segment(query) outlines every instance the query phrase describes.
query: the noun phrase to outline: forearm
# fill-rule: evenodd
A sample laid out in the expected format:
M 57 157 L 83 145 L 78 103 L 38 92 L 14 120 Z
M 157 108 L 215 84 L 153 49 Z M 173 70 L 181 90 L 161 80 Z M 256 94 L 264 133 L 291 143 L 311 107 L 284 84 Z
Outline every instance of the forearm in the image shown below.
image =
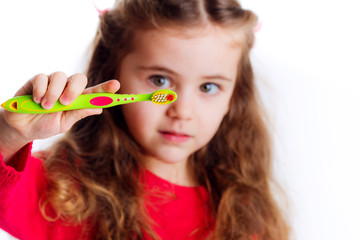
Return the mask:
M 4 110 L 0 110 L 0 152 L 3 157 L 3 161 L 6 163 L 24 146 L 29 142 L 24 139 L 17 131 L 8 124 L 4 118 Z

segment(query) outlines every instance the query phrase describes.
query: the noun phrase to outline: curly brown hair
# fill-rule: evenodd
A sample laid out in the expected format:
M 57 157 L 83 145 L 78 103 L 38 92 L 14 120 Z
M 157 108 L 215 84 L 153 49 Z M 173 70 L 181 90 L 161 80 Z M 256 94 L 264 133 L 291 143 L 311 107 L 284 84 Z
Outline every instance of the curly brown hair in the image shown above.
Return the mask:
M 230 109 L 212 140 L 204 147 L 193 154 L 190 159 L 197 182 L 206 187 L 210 195 L 212 210 L 216 224 L 210 239 L 249 239 L 256 233 L 261 239 L 274 240 L 288 240 L 288 228 L 271 191 L 271 145 L 269 136 L 257 98 L 253 72 L 249 57 L 254 41 L 253 29 L 257 23 L 257 17 L 250 11 L 244 10 L 236 0 L 125 0 L 116 2 L 113 8 L 102 15 L 93 46 L 93 52 L 87 72 L 90 86 L 118 77 L 118 64 L 132 49 L 132 40 L 137 30 L 177 26 L 195 28 L 207 24 L 235 30 L 240 35 L 239 43 L 242 49 L 236 82 L 230 105 Z M 150 225 L 151 219 L 147 216 L 141 195 L 143 187 L 139 181 L 144 168 L 139 156 L 140 148 L 127 129 L 120 106 L 104 110 L 103 114 L 86 118 L 78 122 L 51 149 L 50 155 L 46 158 L 45 163 L 49 184 L 49 189 L 41 204 L 44 215 L 50 220 L 45 211 L 48 203 L 57 211 L 58 217 L 73 223 L 87 223 L 87 231 L 96 226 L 96 239 L 142 239 L 145 233 L 157 238 Z

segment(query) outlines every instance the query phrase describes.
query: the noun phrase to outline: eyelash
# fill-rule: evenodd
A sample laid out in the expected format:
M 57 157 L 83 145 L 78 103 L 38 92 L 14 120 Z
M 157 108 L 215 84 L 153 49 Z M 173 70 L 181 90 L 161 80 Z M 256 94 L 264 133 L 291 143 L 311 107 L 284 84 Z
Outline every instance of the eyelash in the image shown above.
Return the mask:
M 166 88 L 170 87 L 170 82 L 169 78 L 161 75 L 154 75 L 150 77 L 149 76 L 149 80 L 151 83 L 152 84 L 156 87 Z M 167 86 L 161 85 L 159 85 L 154 81 L 159 80 L 161 79 L 165 79 L 167 80 L 164 80 L 168 82 Z
M 212 95 L 216 94 L 220 89 L 219 85 L 218 85 L 214 83 L 205 83 L 200 86 L 200 91 L 201 91 L 207 94 Z M 212 90 L 208 91 L 207 92 L 206 89 L 201 89 L 204 87 L 205 87 L 210 85 L 216 87 L 216 89 L 212 91 L 217 91 L 214 93 L 208 93 Z M 204 90 L 205 90 L 204 92 L 203 90 Z
M 152 82 L 150 83 L 156 87 L 163 88 L 169 88 L 171 83 L 170 84 L 170 80 L 168 77 L 160 75 L 154 75 L 149 77 L 149 81 Z M 217 93 L 220 90 L 220 86 L 217 84 L 208 82 L 200 85 L 199 90 L 204 93 L 209 95 L 213 95 Z M 166 80 L 161 82 L 163 83 L 157 84 L 156 81 L 159 80 L 164 80 L 164 79 Z M 207 86 L 211 86 L 211 88 L 208 92 L 206 88 L 207 87 L 209 87 Z M 166 86 L 163 85 L 165 85 L 164 82 L 167 82 Z M 215 91 L 215 92 L 211 92 L 211 91 Z M 214 89 L 215 86 L 215 90 Z

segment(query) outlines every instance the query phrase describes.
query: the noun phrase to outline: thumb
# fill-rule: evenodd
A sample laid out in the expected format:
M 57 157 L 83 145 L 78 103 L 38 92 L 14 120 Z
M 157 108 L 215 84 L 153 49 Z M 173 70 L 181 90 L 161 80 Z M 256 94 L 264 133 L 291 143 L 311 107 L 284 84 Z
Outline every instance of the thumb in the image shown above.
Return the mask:
M 103 111 L 103 109 L 101 108 L 97 108 L 93 109 L 86 109 L 74 110 L 63 112 L 63 116 L 61 120 L 62 121 L 61 126 L 62 126 L 62 130 L 60 131 L 64 132 L 68 131 L 74 124 L 80 120 L 85 118 L 89 116 L 96 115 L 100 115 Z

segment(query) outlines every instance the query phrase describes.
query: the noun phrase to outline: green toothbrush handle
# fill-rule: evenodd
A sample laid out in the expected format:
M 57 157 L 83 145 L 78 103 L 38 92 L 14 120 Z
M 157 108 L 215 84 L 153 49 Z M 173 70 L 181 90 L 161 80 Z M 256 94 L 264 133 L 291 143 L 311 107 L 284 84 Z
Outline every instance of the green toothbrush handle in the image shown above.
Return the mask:
M 105 108 L 112 107 L 118 105 L 136 102 L 145 101 L 151 101 L 152 94 L 122 94 L 100 93 L 96 93 L 92 94 L 87 94 L 81 95 L 74 101 L 69 105 L 62 105 L 58 100 L 52 108 L 48 110 L 41 107 L 41 105 L 33 101 L 33 95 L 28 95 L 20 96 L 10 99 L 1 105 L 1 106 L 9 111 L 20 113 L 35 114 L 48 113 L 64 111 L 79 109 L 92 108 Z

